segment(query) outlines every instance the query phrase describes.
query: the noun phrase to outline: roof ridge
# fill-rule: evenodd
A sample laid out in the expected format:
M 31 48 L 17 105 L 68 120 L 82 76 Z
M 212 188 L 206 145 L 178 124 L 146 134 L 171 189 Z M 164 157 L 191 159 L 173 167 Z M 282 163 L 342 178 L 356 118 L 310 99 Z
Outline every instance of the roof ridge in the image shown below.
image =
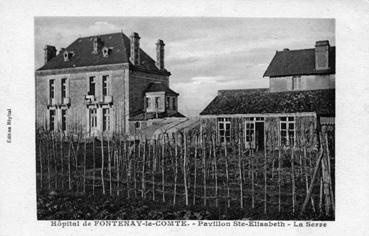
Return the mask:
M 113 32 L 115 33 L 110 33 L 100 34 L 90 35 L 76 38 L 79 39 L 90 38 L 90 37 L 105 36 L 119 34 L 126 35 L 122 32 Z
M 266 90 L 270 88 L 264 87 L 262 88 L 255 88 L 241 89 L 222 89 L 217 91 L 244 91 L 259 90 Z
M 222 90 L 218 90 L 218 96 L 225 96 L 230 95 L 230 94 L 235 96 L 244 93 L 253 93 L 262 92 L 266 92 L 270 89 L 268 88 L 251 88 L 249 89 L 234 89 Z
M 286 53 L 290 52 L 305 51 L 311 50 L 315 50 L 315 48 L 306 48 L 302 49 L 295 49 L 281 50 L 277 50 L 277 52 L 286 52 Z M 335 46 L 330 46 L 330 48 L 335 48 Z
M 316 89 L 300 90 L 295 90 L 285 91 L 281 91 L 269 92 L 273 94 L 280 93 L 296 93 L 311 92 L 316 92 L 331 90 L 335 90 L 335 88 L 324 88 L 320 89 Z

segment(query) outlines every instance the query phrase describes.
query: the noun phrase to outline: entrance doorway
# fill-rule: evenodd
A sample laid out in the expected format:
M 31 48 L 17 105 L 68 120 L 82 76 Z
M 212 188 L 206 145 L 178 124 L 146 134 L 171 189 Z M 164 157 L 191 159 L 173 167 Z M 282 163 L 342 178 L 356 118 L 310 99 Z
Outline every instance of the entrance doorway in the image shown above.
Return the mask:
M 259 151 L 264 150 L 264 122 L 256 122 L 255 125 L 255 131 L 256 151 Z

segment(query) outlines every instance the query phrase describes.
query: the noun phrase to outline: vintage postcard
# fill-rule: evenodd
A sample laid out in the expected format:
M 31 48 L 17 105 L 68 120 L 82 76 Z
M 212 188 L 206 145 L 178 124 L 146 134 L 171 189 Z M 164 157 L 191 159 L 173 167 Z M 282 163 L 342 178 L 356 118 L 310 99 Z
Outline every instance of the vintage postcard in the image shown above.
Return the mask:
M 24 77 L 27 94 L 15 100 L 18 105 L 29 96 L 27 113 L 21 116 L 19 106 L 11 102 L 1 106 L 6 126 L 4 146 L 15 151 L 19 141 L 19 122 L 27 116 L 30 126 L 21 131 L 28 134 L 27 152 L 18 152 L 30 164 L 25 175 L 30 184 L 20 183 L 31 195 L 24 208 L 28 213 L 20 219 L 25 223 L 20 232 L 26 233 L 27 227 L 32 235 L 56 233 L 73 235 L 94 231 L 97 235 L 118 232 L 128 234 L 167 233 L 174 232 L 183 234 L 189 230 L 196 236 L 204 230 L 210 234 L 265 232 L 279 232 L 292 235 L 299 232 L 336 232 L 344 224 L 340 219 L 343 200 L 350 196 L 351 206 L 367 199 L 350 195 L 351 187 L 342 192 L 342 184 L 346 184 L 344 166 L 346 156 L 343 144 L 350 148 L 356 136 L 342 143 L 342 127 L 348 126 L 345 112 L 351 107 L 342 99 L 346 92 L 338 92 L 352 83 L 338 73 L 346 62 L 342 61 L 352 44 L 343 25 L 350 25 L 334 9 L 336 14 L 327 15 L 311 14 L 297 16 L 263 15 L 201 14 L 187 15 L 113 14 L 80 16 L 76 14 L 34 14 L 28 23 L 34 29 L 21 37 L 32 36 L 26 43 L 31 54 L 28 76 Z M 10 206 L 5 201 L 9 196 L 1 199 L 0 207 L 6 210 L 1 219 L 6 216 Z M 361 226 L 351 234 L 360 235 L 365 232 L 365 226 Z M 349 64 L 361 58 L 352 52 Z M 16 189 L 10 188 L 6 194 L 16 193 Z M 26 169 L 20 162 L 11 164 Z M 11 229 L 1 225 L 8 234 Z

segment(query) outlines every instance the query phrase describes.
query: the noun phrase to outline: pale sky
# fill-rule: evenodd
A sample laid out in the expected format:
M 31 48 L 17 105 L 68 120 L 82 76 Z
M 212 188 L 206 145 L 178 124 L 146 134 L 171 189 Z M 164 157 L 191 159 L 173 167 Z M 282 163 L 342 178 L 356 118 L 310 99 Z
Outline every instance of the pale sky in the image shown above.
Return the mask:
M 165 41 L 165 66 L 172 74 L 170 78 L 170 87 L 179 93 L 179 111 L 188 116 L 197 116 L 217 94 L 219 89 L 240 89 L 268 87 L 269 83 L 267 78 L 262 77 L 276 51 L 286 48 L 293 49 L 313 48 L 316 40 L 329 40 L 331 45 L 335 45 L 335 23 L 333 19 L 301 19 L 279 18 L 214 18 L 138 17 L 37 17 L 35 21 L 35 70 L 43 65 L 43 46 L 47 44 L 56 46 L 58 50 L 62 47 L 66 47 L 79 37 L 123 31 L 128 36 L 133 32 L 138 32 L 141 38 L 140 47 L 156 60 L 155 43 L 159 38 Z

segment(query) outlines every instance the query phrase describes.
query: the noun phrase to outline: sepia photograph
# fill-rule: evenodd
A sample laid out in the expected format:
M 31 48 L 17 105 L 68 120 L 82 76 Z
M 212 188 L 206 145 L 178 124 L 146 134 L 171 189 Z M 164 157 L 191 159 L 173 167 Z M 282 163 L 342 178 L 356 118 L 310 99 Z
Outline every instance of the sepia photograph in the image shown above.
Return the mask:
M 35 153 L 35 177 L 37 198 L 37 220 L 210 220 L 215 221 L 234 220 L 335 221 L 336 153 L 335 149 L 336 83 L 336 20 L 331 18 L 175 17 L 43 17 L 34 17 Z

